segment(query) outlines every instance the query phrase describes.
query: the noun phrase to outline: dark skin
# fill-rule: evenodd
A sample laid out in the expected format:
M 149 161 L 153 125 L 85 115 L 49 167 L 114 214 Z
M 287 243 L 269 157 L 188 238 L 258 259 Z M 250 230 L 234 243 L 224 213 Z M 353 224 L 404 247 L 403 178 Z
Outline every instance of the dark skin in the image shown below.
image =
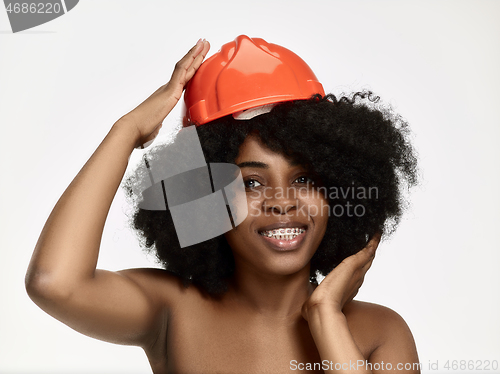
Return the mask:
M 131 152 L 156 136 L 162 122 L 178 101 L 186 84 L 201 64 L 209 49 L 209 43 L 201 40 L 176 66 L 170 82 L 160 88 L 143 103 L 118 121 L 57 203 L 41 234 L 27 272 L 26 283 L 29 296 L 45 311 L 74 329 L 89 336 L 114 343 L 141 346 L 145 351 L 155 373 L 228 373 L 289 372 L 292 359 L 299 363 L 311 363 L 325 360 L 341 363 L 366 359 L 373 363 L 410 363 L 419 362 L 412 336 L 404 321 L 394 312 L 384 307 L 352 300 L 373 260 L 380 236 L 373 237 L 364 250 L 344 260 L 316 289 L 309 281 L 310 260 L 324 235 L 327 218 L 324 198 L 313 193 L 314 185 L 304 168 L 267 149 L 253 135 L 246 139 L 235 162 L 240 165 L 247 190 L 249 214 L 242 224 L 225 235 L 234 253 L 236 269 L 228 291 L 220 298 L 209 298 L 193 286 L 185 289 L 178 278 L 160 269 L 135 269 L 113 272 L 96 269 L 102 231 L 110 205 L 122 178 Z M 259 233 L 277 224 L 291 224 L 306 230 L 295 242 L 282 243 L 265 238 Z M 275 192 L 286 187 L 301 194 L 281 196 Z M 359 373 L 378 372 L 361 366 Z M 271 192 L 265 195 L 258 192 L 264 189 Z

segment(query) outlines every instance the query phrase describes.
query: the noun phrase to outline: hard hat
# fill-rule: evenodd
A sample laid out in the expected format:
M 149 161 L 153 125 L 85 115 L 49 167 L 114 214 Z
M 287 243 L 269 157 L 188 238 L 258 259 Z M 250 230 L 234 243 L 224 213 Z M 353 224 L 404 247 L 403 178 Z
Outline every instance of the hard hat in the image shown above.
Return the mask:
M 250 38 L 242 34 L 233 41 L 223 45 L 219 52 L 207 59 L 200 67 L 192 79 L 188 82 L 184 95 L 185 107 L 184 126 L 191 122 L 200 125 L 227 115 L 258 107 L 257 112 L 263 113 L 275 103 L 295 100 L 308 99 L 315 94 L 324 95 L 323 87 L 311 69 L 299 56 L 287 49 L 278 45 L 269 43 L 259 38 Z

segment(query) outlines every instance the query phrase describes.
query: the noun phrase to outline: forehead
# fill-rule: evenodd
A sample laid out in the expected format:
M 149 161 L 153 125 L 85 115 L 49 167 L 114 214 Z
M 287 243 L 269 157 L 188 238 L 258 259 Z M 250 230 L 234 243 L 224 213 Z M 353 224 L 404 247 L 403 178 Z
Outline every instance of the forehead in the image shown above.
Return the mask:
M 258 136 L 249 134 L 239 148 L 239 152 L 235 163 L 240 164 L 244 162 L 256 162 L 254 161 L 262 162 L 268 165 L 281 164 L 287 163 L 290 166 L 298 166 L 299 164 L 286 157 L 282 154 L 274 151 L 267 147 Z

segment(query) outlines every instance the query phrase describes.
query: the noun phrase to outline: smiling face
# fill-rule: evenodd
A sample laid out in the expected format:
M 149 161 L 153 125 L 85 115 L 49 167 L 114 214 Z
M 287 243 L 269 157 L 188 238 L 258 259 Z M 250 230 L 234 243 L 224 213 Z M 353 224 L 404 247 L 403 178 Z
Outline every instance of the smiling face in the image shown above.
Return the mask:
M 326 199 L 317 189 L 311 176 L 303 166 L 294 164 L 288 159 L 264 146 L 256 136 L 248 136 L 241 146 L 235 163 L 240 167 L 246 189 L 248 209 L 248 217 L 234 229 L 225 234 L 227 240 L 233 251 L 236 266 L 246 266 L 263 273 L 286 275 L 295 273 L 308 266 L 325 233 L 328 219 L 328 204 Z

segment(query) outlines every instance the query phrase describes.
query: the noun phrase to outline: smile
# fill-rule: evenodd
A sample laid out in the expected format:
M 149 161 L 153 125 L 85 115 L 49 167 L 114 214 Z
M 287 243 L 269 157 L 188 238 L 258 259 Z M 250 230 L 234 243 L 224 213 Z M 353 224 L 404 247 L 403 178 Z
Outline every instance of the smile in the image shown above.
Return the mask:
M 303 234 L 306 230 L 302 228 L 278 228 L 280 229 L 276 229 L 265 231 L 259 232 L 260 235 L 271 238 L 282 240 L 292 240 L 298 236 L 298 235 Z

